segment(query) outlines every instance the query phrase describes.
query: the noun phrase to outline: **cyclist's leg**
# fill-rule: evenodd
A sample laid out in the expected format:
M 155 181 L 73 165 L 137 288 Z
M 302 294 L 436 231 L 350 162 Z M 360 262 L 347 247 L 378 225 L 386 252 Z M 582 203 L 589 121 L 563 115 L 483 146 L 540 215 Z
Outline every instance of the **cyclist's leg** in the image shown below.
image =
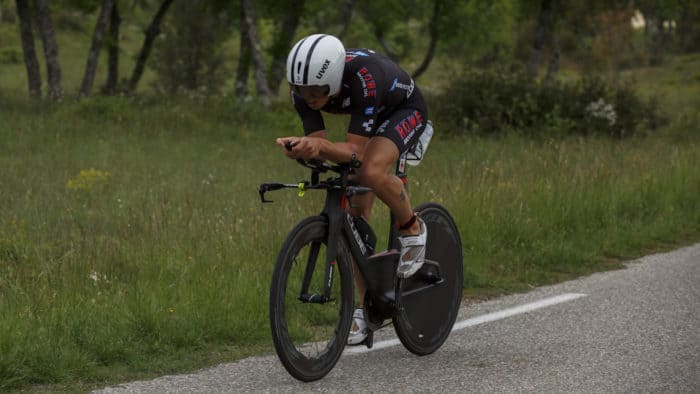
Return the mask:
M 364 321 L 363 312 L 366 289 L 367 288 L 365 279 L 354 258 L 352 262 L 354 274 L 355 287 L 357 295 L 356 299 L 358 306 L 353 315 L 353 321 L 348 338 L 348 345 L 356 345 L 362 343 L 367 337 L 367 327 Z M 369 221 L 369 219 L 374 199 L 374 193 L 369 193 L 363 195 L 353 196 L 351 203 L 350 215 L 357 217 L 362 216 Z M 363 160 L 365 148 L 369 138 L 352 134 L 347 134 L 347 141 L 355 146 L 355 152 L 360 160 Z
M 427 120 L 422 111 L 405 108 L 396 111 L 388 116 L 379 126 L 376 137 L 370 139 L 365 149 L 360 175 L 362 183 L 374 189 L 377 196 L 389 207 L 396 217 L 399 224 L 403 225 L 411 221 L 414 215 L 407 193 L 402 182 L 392 171 L 400 155 L 408 149 L 423 131 Z M 420 224 L 416 221 L 407 228 L 401 230 L 404 235 L 417 235 L 420 231 Z
M 403 278 L 411 276 L 423 266 L 427 236 L 427 230 L 422 220 L 417 217 L 413 210 L 402 180 L 388 171 L 396 162 L 401 154 L 406 151 L 421 134 L 424 130 L 427 120 L 421 111 L 413 109 L 404 108 L 394 112 L 381 124 L 377 131 L 377 137 L 370 140 L 365 150 L 364 164 L 360 169 L 362 182 L 373 188 L 376 194 L 391 210 L 397 219 L 400 234 L 401 252 L 397 274 Z
M 354 196 L 351 202 L 352 206 L 350 211 L 351 215 L 357 217 L 362 216 L 367 220 L 369 220 L 374 200 L 374 193 Z M 363 160 L 364 156 L 364 152 L 369 139 L 368 137 L 348 133 L 346 136 L 346 141 L 353 145 L 358 159 Z M 364 278 L 356 263 L 353 258 L 353 267 L 355 274 L 355 284 L 358 295 L 358 299 L 359 308 L 363 308 L 365 292 L 366 292 L 366 283 Z
M 361 183 L 372 188 L 379 199 L 383 201 L 391 210 L 396 215 L 397 219 L 400 223 L 405 223 L 414 215 L 406 192 L 402 181 L 396 176 L 389 172 L 398 159 L 399 155 L 399 151 L 395 144 L 390 140 L 386 138 L 372 138 L 368 144 L 365 152 L 363 164 L 360 169 Z
M 369 221 L 374 199 L 374 193 L 368 193 L 367 194 L 355 196 L 352 199 L 351 215 L 355 217 L 363 217 L 368 221 Z M 366 285 L 365 280 L 353 258 L 353 266 L 355 274 L 355 283 L 358 296 L 357 301 L 358 299 L 359 309 L 363 307 Z

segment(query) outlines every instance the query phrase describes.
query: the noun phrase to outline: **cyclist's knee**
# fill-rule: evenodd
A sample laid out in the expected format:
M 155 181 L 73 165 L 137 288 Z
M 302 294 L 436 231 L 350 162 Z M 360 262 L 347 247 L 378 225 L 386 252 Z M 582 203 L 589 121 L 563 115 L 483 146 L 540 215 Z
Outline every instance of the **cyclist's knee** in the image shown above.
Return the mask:
M 377 189 L 377 185 L 381 186 L 381 182 L 386 173 L 386 170 L 382 168 L 375 163 L 371 161 L 365 161 L 359 171 L 359 176 L 361 184 Z

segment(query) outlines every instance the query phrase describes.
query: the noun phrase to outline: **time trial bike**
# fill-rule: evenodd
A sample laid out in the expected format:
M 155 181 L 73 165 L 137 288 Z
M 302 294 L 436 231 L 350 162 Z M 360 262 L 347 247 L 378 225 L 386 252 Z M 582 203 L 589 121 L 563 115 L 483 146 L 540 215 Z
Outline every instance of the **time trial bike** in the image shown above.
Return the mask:
M 463 282 L 463 259 L 461 242 L 457 227 L 447 208 L 432 202 L 421 204 L 414 209 L 427 226 L 428 235 L 424 265 L 409 278 L 400 278 L 395 274 L 400 254 L 396 226 L 390 225 L 387 251 L 375 253 L 377 237 L 364 218 L 351 216 L 349 212 L 353 196 L 372 192 L 370 188 L 352 184 L 349 177 L 362 163 L 354 159 L 348 163 L 335 163 L 297 160 L 311 171 L 310 180 L 294 183 L 267 182 L 258 186 L 262 202 L 267 203 L 266 193 L 278 189 L 326 190 L 325 204 L 319 215 L 308 217 L 296 225 L 287 236 L 278 254 L 270 288 L 269 315 L 273 340 L 279 359 L 290 374 L 301 381 L 314 381 L 322 378 L 334 367 L 343 352 L 352 323 L 355 297 L 353 265 L 355 261 L 366 281 L 367 289 L 364 299 L 364 317 L 370 331 L 364 344 L 372 348 L 374 332 L 384 326 L 385 321 L 391 320 L 398 337 L 407 350 L 418 355 L 426 355 L 434 352 L 444 343 L 451 331 L 457 316 L 462 296 Z M 397 161 L 396 174 L 406 183 L 406 154 Z M 320 180 L 320 174 L 334 174 L 325 180 Z

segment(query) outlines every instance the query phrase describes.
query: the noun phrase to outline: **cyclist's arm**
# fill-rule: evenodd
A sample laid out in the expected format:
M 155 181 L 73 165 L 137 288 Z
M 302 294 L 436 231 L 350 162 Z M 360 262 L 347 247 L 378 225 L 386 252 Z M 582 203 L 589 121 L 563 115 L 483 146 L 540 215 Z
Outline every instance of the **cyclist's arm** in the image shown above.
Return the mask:
M 318 138 L 322 138 L 326 139 L 327 138 L 327 134 L 326 130 L 319 130 L 307 134 L 306 136 L 311 137 Z
M 319 150 L 318 156 L 326 160 L 329 160 L 337 163 L 348 162 L 352 160 L 353 156 L 357 159 L 362 160 L 363 149 L 368 139 L 365 137 L 353 134 L 347 134 L 347 138 L 345 142 L 332 142 L 324 138 L 318 141 L 319 146 L 318 150 Z M 315 138 L 315 136 L 309 135 L 309 137 Z
M 346 142 L 332 142 L 325 138 L 326 134 L 325 129 L 311 133 L 304 137 L 287 137 L 277 139 L 277 143 L 284 148 L 288 142 L 292 147 L 292 151 L 285 151 L 288 157 L 306 159 L 319 158 L 332 161 L 337 163 L 350 161 L 354 156 L 361 161 L 363 150 L 368 138 L 353 134 L 348 134 Z

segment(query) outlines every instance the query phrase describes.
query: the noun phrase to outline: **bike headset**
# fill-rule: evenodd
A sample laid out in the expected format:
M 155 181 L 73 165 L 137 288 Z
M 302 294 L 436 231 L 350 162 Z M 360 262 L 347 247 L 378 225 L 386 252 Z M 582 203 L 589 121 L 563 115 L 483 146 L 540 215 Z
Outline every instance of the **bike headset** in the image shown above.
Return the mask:
M 313 34 L 298 41 L 291 50 L 287 58 L 286 69 L 287 80 L 295 93 L 304 99 L 311 98 L 318 98 L 335 95 L 340 92 L 345 63 L 345 49 L 341 41 L 332 35 L 322 34 Z

